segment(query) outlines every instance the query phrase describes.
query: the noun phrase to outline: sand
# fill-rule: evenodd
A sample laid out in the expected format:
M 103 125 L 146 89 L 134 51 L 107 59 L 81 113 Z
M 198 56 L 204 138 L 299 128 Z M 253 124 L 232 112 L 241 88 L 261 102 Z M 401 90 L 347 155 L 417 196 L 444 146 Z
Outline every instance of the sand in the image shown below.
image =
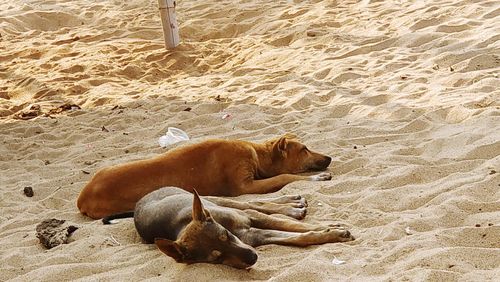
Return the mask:
M 25 0 L 0 2 L 0 281 L 61 281 L 65 280 L 100 281 L 206 281 L 210 280 L 335 281 L 491 281 L 500 278 L 500 42 L 500 4 L 496 1 L 445 0 L 441 1 L 228 1 L 178 0 L 177 11 L 182 43 L 175 51 L 165 51 L 156 1 L 68 1 Z M 301 193 L 310 202 L 306 223 L 341 223 L 347 225 L 357 239 L 352 242 L 299 248 L 270 245 L 257 248 L 260 260 L 248 271 L 210 264 L 180 265 L 150 245 L 142 244 L 130 219 L 108 227 L 80 215 L 74 203 L 82 187 L 99 168 L 155 155 L 176 147 L 160 148 L 157 141 L 170 125 L 186 130 L 194 143 L 210 138 L 236 138 L 259 142 L 292 131 L 311 148 L 332 156 L 331 182 L 295 182 L 273 195 Z M 35 226 L 43 220 L 55 217 L 78 227 L 68 243 L 46 251 L 35 236 Z M 22 193 L 25 186 L 33 187 L 34 197 L 28 198 Z M 239 199 L 262 198 L 270 195 L 245 196 Z M 346 261 L 341 265 L 332 264 L 334 258 Z

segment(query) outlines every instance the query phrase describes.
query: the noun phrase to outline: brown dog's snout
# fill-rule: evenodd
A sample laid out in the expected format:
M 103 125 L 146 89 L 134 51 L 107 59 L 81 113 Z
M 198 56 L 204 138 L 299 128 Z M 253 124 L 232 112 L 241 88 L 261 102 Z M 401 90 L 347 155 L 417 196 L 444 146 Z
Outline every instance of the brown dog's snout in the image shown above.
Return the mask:
M 318 169 L 325 169 L 330 165 L 332 158 L 328 156 L 324 156 L 323 158 L 316 162 L 316 165 Z

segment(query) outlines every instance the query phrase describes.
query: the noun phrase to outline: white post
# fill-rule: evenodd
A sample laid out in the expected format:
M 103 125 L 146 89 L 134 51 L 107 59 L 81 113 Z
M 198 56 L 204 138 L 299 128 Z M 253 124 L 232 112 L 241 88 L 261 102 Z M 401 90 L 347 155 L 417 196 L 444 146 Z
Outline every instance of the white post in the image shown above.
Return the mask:
M 165 44 L 167 49 L 175 48 L 179 43 L 180 39 L 179 37 L 178 26 L 176 18 L 175 9 L 176 4 L 174 0 L 158 0 L 159 7 L 163 29 Z

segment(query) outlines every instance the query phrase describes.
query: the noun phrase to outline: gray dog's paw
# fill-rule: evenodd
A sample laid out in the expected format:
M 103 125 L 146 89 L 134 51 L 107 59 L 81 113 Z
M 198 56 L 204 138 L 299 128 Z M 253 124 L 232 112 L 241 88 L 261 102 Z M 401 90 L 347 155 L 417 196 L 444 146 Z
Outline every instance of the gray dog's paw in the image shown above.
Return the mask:
M 303 207 L 301 208 L 292 208 L 288 214 L 287 215 L 298 220 L 304 219 L 307 213 L 307 208 Z
M 311 180 L 314 181 L 322 181 L 331 180 L 332 176 L 331 177 L 331 173 L 327 172 L 324 172 L 311 176 Z

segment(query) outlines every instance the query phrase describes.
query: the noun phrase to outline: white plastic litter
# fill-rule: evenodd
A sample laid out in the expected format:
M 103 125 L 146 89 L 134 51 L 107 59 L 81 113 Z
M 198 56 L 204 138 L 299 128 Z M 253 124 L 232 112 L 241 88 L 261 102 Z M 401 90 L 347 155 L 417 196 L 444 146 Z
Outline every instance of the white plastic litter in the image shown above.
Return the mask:
M 346 263 L 346 261 L 340 260 L 336 257 L 332 260 L 332 264 L 337 265 L 341 265 Z
M 322 206 L 322 203 L 319 203 L 316 205 L 321 206 Z
M 168 129 L 167 133 L 159 138 L 159 143 L 162 148 L 163 146 L 163 148 L 176 143 L 189 140 L 189 135 L 188 137 L 187 133 L 180 129 L 173 127 L 168 127 Z
M 413 233 L 413 232 L 408 225 L 405 229 L 406 234 L 408 235 L 412 235 Z

